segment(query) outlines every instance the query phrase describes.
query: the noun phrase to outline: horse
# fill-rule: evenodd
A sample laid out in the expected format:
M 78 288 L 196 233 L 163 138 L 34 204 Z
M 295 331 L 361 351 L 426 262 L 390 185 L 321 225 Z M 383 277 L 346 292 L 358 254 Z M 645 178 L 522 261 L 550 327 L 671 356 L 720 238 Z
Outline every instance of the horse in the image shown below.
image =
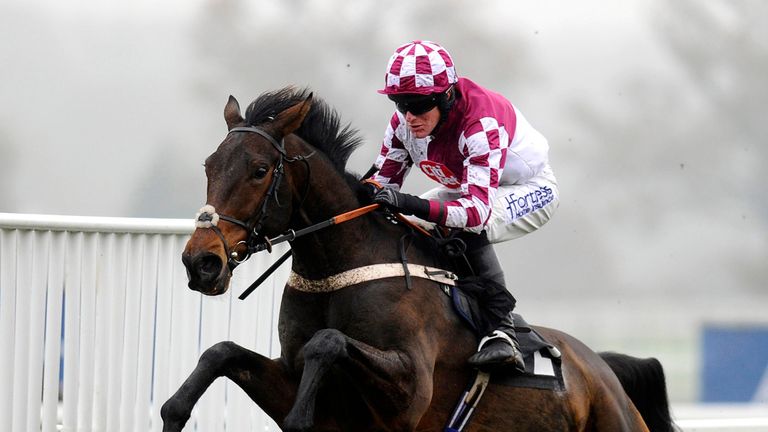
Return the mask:
M 370 203 L 359 176 L 346 170 L 347 159 L 363 141 L 349 125 L 342 126 L 339 114 L 307 89 L 286 88 L 262 94 L 249 105 L 243 117 L 238 101 L 231 95 L 223 111 L 229 133 L 205 162 L 208 202 L 196 219 L 196 227 L 182 254 L 191 289 L 212 296 L 225 293 L 237 264 L 259 250 L 270 249 L 269 239 L 281 235 L 289 240 L 293 258 L 290 277 L 283 291 L 278 326 L 281 355 L 273 360 L 227 340 L 205 350 L 191 374 L 161 408 L 164 432 L 181 432 L 199 398 L 216 378 L 224 376 L 233 381 L 285 431 L 442 431 L 475 372 L 465 362 L 477 347 L 477 335 L 459 318 L 439 284 L 427 278 L 398 275 L 370 276 L 365 269 L 393 263 L 429 267 L 442 265 L 429 241 L 413 235 L 413 228 L 398 222 L 386 211 L 374 211 L 340 224 L 326 224 L 324 229 L 310 230 L 316 224 Z M 564 388 L 557 391 L 506 386 L 491 379 L 466 431 L 649 431 L 643 415 L 663 418 L 651 431 L 672 431 L 663 376 L 655 375 L 656 394 L 635 391 L 636 405 L 622 386 L 631 384 L 636 372 L 621 366 L 642 364 L 629 356 L 611 356 L 608 362 L 577 339 L 558 330 L 533 325 L 535 330 L 560 351 Z M 351 282 L 337 286 L 339 275 L 352 275 Z M 613 369 L 624 371 L 619 378 Z

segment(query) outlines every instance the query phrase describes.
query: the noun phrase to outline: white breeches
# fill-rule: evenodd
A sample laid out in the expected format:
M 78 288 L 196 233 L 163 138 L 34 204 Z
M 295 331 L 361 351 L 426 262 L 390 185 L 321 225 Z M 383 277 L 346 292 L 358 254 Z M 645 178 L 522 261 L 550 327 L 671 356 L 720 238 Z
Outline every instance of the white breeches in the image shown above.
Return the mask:
M 498 243 L 517 238 L 536 230 L 548 222 L 559 205 L 559 192 L 556 179 L 551 169 L 548 165 L 541 173 L 522 184 L 502 185 L 498 187 L 491 214 L 485 227 L 490 243 Z M 438 199 L 444 201 L 454 200 L 460 197 L 460 191 L 440 186 L 430 190 L 420 196 L 425 199 Z

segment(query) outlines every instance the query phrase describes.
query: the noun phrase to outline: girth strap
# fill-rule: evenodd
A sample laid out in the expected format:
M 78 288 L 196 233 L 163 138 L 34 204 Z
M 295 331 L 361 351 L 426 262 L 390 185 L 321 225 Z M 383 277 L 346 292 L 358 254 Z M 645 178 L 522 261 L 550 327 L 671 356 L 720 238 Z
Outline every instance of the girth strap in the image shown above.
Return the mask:
M 287 283 L 291 287 L 302 292 L 317 293 L 333 292 L 359 283 L 393 277 L 402 277 L 406 275 L 406 270 L 402 263 L 388 263 L 371 265 L 357 268 L 333 275 L 323 279 L 315 280 L 307 279 L 292 271 Z M 432 267 L 414 264 L 407 264 L 407 271 L 410 276 L 430 280 L 441 284 L 456 285 L 457 276 L 452 272 Z

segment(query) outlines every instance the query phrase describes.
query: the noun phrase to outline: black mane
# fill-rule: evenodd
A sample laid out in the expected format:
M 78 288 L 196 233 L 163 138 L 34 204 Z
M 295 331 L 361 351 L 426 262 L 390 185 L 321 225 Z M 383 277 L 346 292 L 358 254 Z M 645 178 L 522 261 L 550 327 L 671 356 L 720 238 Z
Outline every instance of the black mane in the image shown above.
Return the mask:
M 358 131 L 352 128 L 349 124 L 342 126 L 339 115 L 322 100 L 313 96 L 311 107 L 301 126 L 294 133 L 323 153 L 329 158 L 335 167 L 351 185 L 358 183 L 359 177 L 346 171 L 346 165 L 352 152 L 363 143 Z M 279 113 L 307 99 L 311 93 L 308 88 L 300 89 L 292 87 L 287 87 L 279 90 L 262 94 L 248 106 L 245 115 L 247 124 L 256 126 L 269 121 Z

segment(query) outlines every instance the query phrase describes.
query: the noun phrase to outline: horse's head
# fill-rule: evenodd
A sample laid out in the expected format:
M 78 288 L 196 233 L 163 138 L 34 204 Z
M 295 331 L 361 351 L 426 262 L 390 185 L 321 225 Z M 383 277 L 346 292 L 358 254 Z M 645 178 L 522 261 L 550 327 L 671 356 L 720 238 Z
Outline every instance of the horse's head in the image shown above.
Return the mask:
M 182 256 L 182 260 L 187 270 L 190 288 L 207 295 L 219 295 L 227 290 L 233 269 L 238 263 L 247 258 L 266 237 L 285 230 L 292 211 L 292 191 L 296 188 L 289 186 L 290 179 L 284 177 L 285 163 L 293 161 L 286 153 L 285 139 L 300 126 L 312 105 L 311 93 L 307 98 L 272 115 L 258 125 L 248 124 L 241 114 L 237 100 L 231 96 L 223 112 L 229 131 L 226 137 L 214 153 L 205 160 L 205 168 L 207 179 L 207 204 L 196 217 L 196 229 L 187 244 Z

